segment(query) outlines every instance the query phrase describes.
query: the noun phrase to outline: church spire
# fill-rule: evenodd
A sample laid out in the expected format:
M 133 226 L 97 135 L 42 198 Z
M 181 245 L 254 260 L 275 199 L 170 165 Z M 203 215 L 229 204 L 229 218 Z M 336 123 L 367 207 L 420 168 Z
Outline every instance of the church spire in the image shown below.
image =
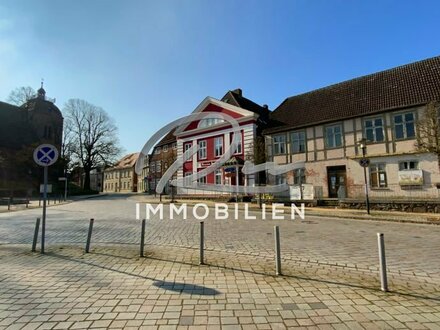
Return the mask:
M 40 90 L 39 88 L 37 92 L 38 94 L 38 98 L 46 99 L 45 98 L 46 93 L 43 87 L 44 79 L 41 79 L 41 85 Z

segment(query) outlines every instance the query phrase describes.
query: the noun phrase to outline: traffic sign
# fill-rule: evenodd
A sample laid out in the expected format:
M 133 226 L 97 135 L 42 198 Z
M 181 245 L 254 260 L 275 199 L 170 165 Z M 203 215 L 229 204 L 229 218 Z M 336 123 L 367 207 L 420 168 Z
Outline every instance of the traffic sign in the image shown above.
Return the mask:
M 362 158 L 359 160 L 359 164 L 363 167 L 368 167 L 370 163 L 370 160 L 366 158 Z
M 45 167 L 52 165 L 57 161 L 58 157 L 58 151 L 56 147 L 50 144 L 42 144 L 35 149 L 33 155 L 34 161 L 39 165 Z

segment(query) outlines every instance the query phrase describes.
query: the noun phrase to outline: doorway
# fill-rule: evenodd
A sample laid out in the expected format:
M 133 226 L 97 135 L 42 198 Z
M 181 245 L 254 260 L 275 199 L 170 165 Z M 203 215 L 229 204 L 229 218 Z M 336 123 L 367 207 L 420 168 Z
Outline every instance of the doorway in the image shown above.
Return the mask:
M 327 168 L 328 188 L 329 194 L 329 198 L 346 198 L 346 166 L 331 166 Z

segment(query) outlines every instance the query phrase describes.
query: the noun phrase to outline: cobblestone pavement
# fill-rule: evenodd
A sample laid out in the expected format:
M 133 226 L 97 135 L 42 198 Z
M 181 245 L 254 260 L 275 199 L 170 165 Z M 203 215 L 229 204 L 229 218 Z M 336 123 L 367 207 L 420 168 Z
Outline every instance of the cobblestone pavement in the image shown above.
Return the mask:
M 225 329 L 256 324 L 260 328 L 299 326 L 318 326 L 322 328 L 440 328 L 440 295 L 439 226 L 354 221 L 306 216 L 305 222 L 286 220 L 205 220 L 206 260 L 209 266 L 198 266 L 199 222 L 195 220 L 166 220 L 152 219 L 147 222 L 146 258 L 139 259 L 140 223 L 134 219 L 136 201 L 127 196 L 108 196 L 54 207 L 48 209 L 46 256 L 29 253 L 36 218 L 42 210 L 29 210 L 0 215 L 0 327 L 45 326 L 81 328 L 89 327 L 170 326 L 222 325 Z M 376 232 L 385 233 L 391 293 L 386 294 L 378 291 Z M 273 250 L 273 225 L 280 225 L 282 243 L 283 277 L 267 276 L 274 273 Z M 91 254 L 83 254 L 83 245 L 87 236 L 88 220 L 95 217 Z
M 101 245 L 94 248 L 88 255 L 80 247 L 52 245 L 47 255 L 33 254 L 23 245 L 7 245 L 0 248 L 0 329 L 83 329 L 87 328 L 178 329 L 283 329 L 287 328 L 334 329 L 392 329 L 399 328 L 422 329 L 440 329 L 440 305 L 437 299 L 397 293 L 386 293 L 376 290 L 287 276 L 277 277 L 212 266 L 200 266 L 192 264 L 197 257 L 197 250 L 167 247 L 150 247 L 147 258 L 137 258 L 137 249 L 131 246 L 124 248 Z M 160 256 L 171 256 L 180 261 L 163 261 Z M 214 260 L 227 255 L 210 257 Z

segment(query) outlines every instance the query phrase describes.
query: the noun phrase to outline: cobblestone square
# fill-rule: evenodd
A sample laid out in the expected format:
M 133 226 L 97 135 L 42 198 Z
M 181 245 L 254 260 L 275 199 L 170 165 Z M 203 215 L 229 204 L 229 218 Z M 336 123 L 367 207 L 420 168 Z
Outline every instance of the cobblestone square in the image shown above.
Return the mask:
M 199 222 L 195 220 L 147 220 L 145 258 L 139 258 L 140 223 L 134 219 L 136 199 L 129 196 L 110 196 L 51 207 L 48 211 L 46 255 L 30 252 L 35 219 L 42 210 L 34 209 L 0 214 L 0 329 L 83 329 L 87 328 L 204 329 L 275 329 L 296 328 L 331 329 L 391 329 L 395 328 L 440 329 L 439 260 L 439 227 L 430 225 L 405 224 L 309 217 L 303 222 L 261 220 L 205 221 L 206 265 L 198 266 Z M 381 292 L 379 283 L 376 232 L 385 232 L 389 271 L 390 293 Z M 273 228 L 275 224 L 280 226 L 281 235 L 283 276 L 274 276 Z M 89 221 L 93 216 L 95 223 L 90 253 L 83 252 Z

